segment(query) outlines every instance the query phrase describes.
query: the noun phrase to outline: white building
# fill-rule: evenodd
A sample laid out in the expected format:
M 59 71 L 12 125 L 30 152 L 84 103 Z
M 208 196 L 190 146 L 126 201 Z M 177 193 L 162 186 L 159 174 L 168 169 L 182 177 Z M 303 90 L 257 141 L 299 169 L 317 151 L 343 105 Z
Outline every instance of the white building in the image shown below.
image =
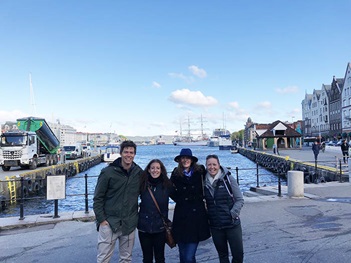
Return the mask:
M 74 145 L 77 141 L 76 135 L 77 131 L 72 127 L 67 125 L 63 125 L 59 123 L 49 123 L 50 128 L 52 129 L 58 139 L 59 139 L 60 143 L 61 146 L 68 145 Z
M 344 84 L 341 97 L 342 99 L 342 129 L 343 133 L 347 133 L 347 134 L 350 138 L 351 128 L 351 63 L 349 62 L 346 69 L 344 80 Z

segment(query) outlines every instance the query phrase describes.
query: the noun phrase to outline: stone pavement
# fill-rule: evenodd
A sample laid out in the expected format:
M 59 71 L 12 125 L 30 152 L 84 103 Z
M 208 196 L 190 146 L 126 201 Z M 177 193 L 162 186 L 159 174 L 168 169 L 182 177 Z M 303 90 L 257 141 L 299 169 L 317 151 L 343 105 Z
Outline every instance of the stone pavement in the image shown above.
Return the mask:
M 288 198 L 287 193 L 287 186 L 282 186 L 282 197 L 277 196 L 277 187 L 260 187 L 271 195 L 257 195 L 249 197 L 245 196 L 245 204 L 241 213 L 245 254 L 245 263 L 300 262 L 332 262 L 345 263 L 350 262 L 351 254 L 350 246 L 351 242 L 351 183 L 328 182 L 330 183 L 310 184 L 304 186 L 304 197 L 298 198 Z M 0 218 L 0 262 L 85 262 L 95 262 L 97 234 L 93 220 L 93 212 L 87 215 L 83 212 L 62 213 L 58 219 L 53 219 L 51 215 L 26 216 L 24 220 L 17 218 Z M 197 262 L 204 262 L 211 263 L 218 262 L 217 254 L 211 239 L 200 243 L 197 253 Z M 172 249 L 166 247 L 166 262 L 178 262 L 178 248 Z M 142 255 L 138 238 L 137 236 L 133 253 L 133 262 L 142 262 Z M 119 255 L 117 249 L 113 258 L 115 263 Z M 170 210 L 171 215 L 174 210 Z
M 300 149 L 301 148 L 287 149 L 279 149 L 279 154 L 282 156 L 289 156 L 289 159 L 292 159 L 304 162 L 309 162 L 314 164 L 314 155 L 311 147 L 307 147 L 305 146 Z M 326 146 L 326 148 L 324 152 L 320 151 L 320 152 L 317 159 L 318 163 L 319 163 L 330 166 L 335 166 L 337 163 L 339 166 L 339 160 L 342 160 L 342 155 L 340 147 L 332 146 Z M 265 151 L 268 153 L 273 153 L 269 150 Z
M 287 186 L 282 186 L 282 196 L 278 196 L 278 187 L 260 187 L 256 193 L 244 194 L 245 204 L 242 210 L 241 215 L 246 263 L 273 263 L 277 262 L 302 263 L 332 262 L 349 263 L 351 256 L 351 183 L 327 182 L 329 183 L 309 184 L 304 184 L 304 197 L 289 198 L 287 194 Z M 94 226 L 94 213 L 72 212 L 59 214 L 60 218 L 53 219 L 51 215 L 25 215 L 24 221 L 17 218 L 0 218 L 0 262 L 53 262 L 57 263 L 76 262 L 96 262 L 96 251 L 97 233 Z M 213 263 L 218 261 L 217 254 L 211 239 L 200 243 L 197 253 L 197 262 Z M 166 262 L 172 263 L 179 262 L 177 248 L 171 249 L 166 247 Z M 142 255 L 138 238 L 136 237 L 132 263 L 142 263 Z M 300 160 L 311 154 L 308 150 L 294 150 L 289 152 L 289 156 L 293 159 L 292 152 Z M 118 262 L 118 248 L 113 257 L 113 262 Z M 170 219 L 174 210 L 170 209 Z M 282 156 L 283 151 L 279 151 Z

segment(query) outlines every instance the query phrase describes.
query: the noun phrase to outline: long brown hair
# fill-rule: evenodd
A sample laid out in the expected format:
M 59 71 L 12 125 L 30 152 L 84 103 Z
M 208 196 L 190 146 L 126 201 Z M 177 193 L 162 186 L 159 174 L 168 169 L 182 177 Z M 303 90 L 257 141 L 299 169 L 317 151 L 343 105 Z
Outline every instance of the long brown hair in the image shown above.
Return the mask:
M 174 169 L 173 174 L 177 176 L 181 176 L 180 177 L 184 176 L 183 170 L 184 172 L 183 165 L 182 167 L 181 162 L 179 162 L 177 167 Z M 192 169 L 194 172 L 202 169 L 203 169 L 203 166 L 198 164 L 197 162 L 194 162 L 193 159 L 190 167 L 191 171 Z
M 161 173 L 160 177 L 162 177 L 163 185 L 164 189 L 165 188 L 171 187 L 172 183 L 168 177 L 167 175 L 167 171 L 164 165 L 161 160 L 157 159 L 152 159 L 145 168 L 141 176 L 140 187 L 140 192 L 142 192 L 146 190 L 148 186 L 148 182 L 149 170 L 151 166 L 153 163 L 157 163 L 160 165 L 161 169 Z

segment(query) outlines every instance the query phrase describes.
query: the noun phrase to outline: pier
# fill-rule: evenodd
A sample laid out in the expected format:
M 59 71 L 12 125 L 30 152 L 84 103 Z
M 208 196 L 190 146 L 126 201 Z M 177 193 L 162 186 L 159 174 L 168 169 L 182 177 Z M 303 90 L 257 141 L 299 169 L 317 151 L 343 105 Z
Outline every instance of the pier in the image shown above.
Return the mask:
M 327 146 L 324 152 L 320 151 L 316 162 L 315 162 L 313 153 L 311 147 L 307 147 L 287 149 L 279 149 L 279 154 L 275 154 L 269 150 L 268 151 L 254 150 L 250 148 L 239 148 L 239 153 L 245 156 L 253 161 L 269 170 L 279 173 L 284 176 L 286 176 L 287 171 L 292 170 L 303 171 L 305 175 L 305 183 L 314 183 L 316 180 L 320 182 L 343 181 L 349 181 L 349 174 L 348 165 L 344 163 L 340 147 L 332 146 Z
M 34 170 L 27 170 L 17 169 L 14 171 L 1 171 L 0 175 L 0 200 L 1 204 L 0 211 L 6 199 L 9 203 L 16 202 L 16 200 L 23 195 L 24 197 L 37 195 L 40 191 L 46 187 L 46 177 L 50 175 L 64 175 L 68 178 L 77 174 L 85 171 L 101 162 L 101 155 L 94 155 L 94 156 L 77 159 L 75 160 L 62 162 L 56 165 L 44 167 L 39 167 Z

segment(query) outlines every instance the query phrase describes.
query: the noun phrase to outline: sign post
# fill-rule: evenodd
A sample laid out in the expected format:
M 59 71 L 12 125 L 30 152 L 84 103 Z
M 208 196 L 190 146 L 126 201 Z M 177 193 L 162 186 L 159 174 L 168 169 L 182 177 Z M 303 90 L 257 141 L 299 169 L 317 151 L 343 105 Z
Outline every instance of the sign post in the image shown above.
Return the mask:
M 58 200 L 61 199 L 65 199 L 66 197 L 66 175 L 49 175 L 46 177 L 47 181 L 47 193 L 46 191 L 47 196 L 47 200 L 54 200 L 54 209 L 55 209 L 53 218 L 59 218 L 58 211 Z

